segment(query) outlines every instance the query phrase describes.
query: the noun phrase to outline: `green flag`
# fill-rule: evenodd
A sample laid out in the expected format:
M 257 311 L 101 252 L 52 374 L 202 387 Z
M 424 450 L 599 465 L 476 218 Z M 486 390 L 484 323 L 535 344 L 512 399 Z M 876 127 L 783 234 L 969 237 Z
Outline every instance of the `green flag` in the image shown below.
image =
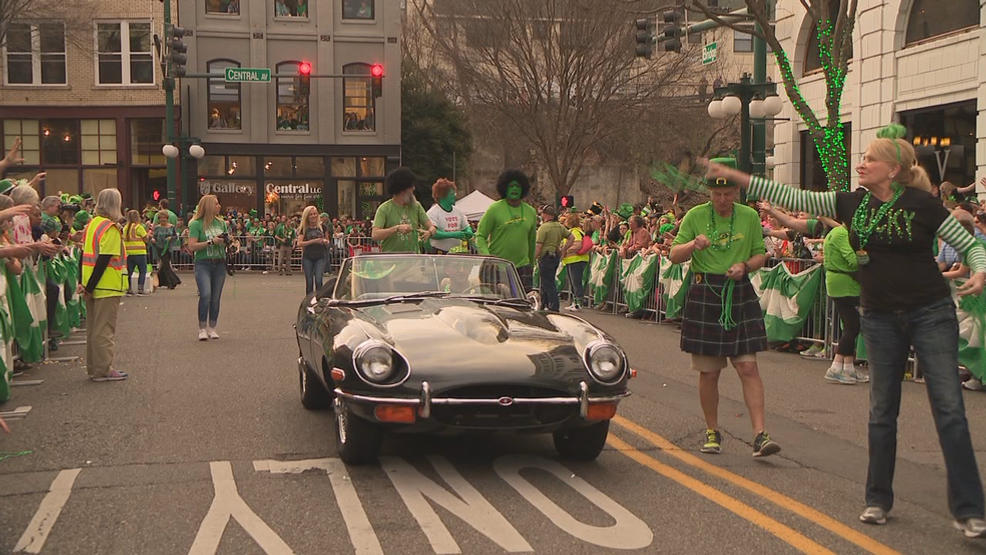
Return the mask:
M 986 379 L 986 293 L 973 297 L 969 296 L 961 297 L 955 296 L 953 286 L 953 294 L 958 303 L 957 314 L 959 325 L 959 363 L 966 367 L 974 377 L 982 382 Z M 957 286 L 962 283 L 952 281 L 953 285 Z
M 662 257 L 660 265 L 660 283 L 662 287 L 662 299 L 665 306 L 666 319 L 674 319 L 679 317 L 683 308 L 690 282 L 690 260 L 680 264 L 673 264 L 667 257 Z
M 654 282 L 657 269 L 660 264 L 660 257 L 655 255 L 642 256 L 638 254 L 632 259 L 631 263 L 622 276 L 622 281 L 626 303 L 629 311 L 634 312 L 644 309 L 648 296 L 654 293 Z
M 7 292 L 7 280 L 4 273 L 0 271 L 0 349 L 3 349 L 0 353 L 0 403 L 7 401 L 11 396 L 11 382 L 13 378 L 13 364 L 12 357 L 14 334 L 6 302 Z
M 589 285 L 589 292 L 593 299 L 596 305 L 602 304 L 608 297 L 614 274 L 618 257 L 617 253 L 614 251 L 607 255 L 598 255 L 593 258 L 591 262 Z
M 30 263 L 24 263 L 21 278 L 21 290 L 24 296 L 31 320 L 29 335 L 29 339 L 26 345 L 19 342 L 21 346 L 21 359 L 25 362 L 40 362 L 44 358 L 43 331 L 47 324 L 46 303 L 43 289 Z M 39 266 L 39 270 L 43 271 L 43 266 Z
M 815 302 L 822 279 L 821 265 L 816 265 L 796 274 L 791 274 L 786 264 L 781 263 L 776 266 L 759 270 L 751 275 L 751 281 L 760 298 L 761 309 L 763 310 L 768 342 L 785 342 L 794 339 L 801 332 Z

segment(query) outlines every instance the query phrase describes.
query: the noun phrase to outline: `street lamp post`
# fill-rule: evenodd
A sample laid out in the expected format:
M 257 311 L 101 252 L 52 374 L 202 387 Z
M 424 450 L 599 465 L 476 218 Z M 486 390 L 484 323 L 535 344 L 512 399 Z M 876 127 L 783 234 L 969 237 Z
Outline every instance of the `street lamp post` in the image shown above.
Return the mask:
M 201 159 L 205 156 L 206 152 L 204 148 L 190 137 L 183 136 L 177 138 L 178 146 L 167 142 L 162 148 L 162 152 L 167 159 L 170 165 L 174 164 L 175 159 L 181 156 L 181 183 L 184 185 L 186 181 L 186 169 L 188 165 L 187 158 Z M 190 203 L 193 200 L 190 198 L 185 201 Z M 169 191 L 169 200 L 173 191 Z M 177 204 L 175 204 L 176 209 L 177 211 Z
M 772 119 L 782 111 L 783 104 L 776 92 L 776 85 L 772 83 L 753 83 L 749 74 L 744 74 L 738 83 L 731 83 L 715 89 L 715 98 L 710 104 L 708 110 L 710 116 L 717 119 L 741 114 L 741 140 L 739 156 L 737 162 L 737 168 L 746 173 L 763 175 L 765 168 L 764 159 L 766 155 L 764 125 L 766 120 Z M 753 153 L 752 142 L 757 141 L 757 151 Z

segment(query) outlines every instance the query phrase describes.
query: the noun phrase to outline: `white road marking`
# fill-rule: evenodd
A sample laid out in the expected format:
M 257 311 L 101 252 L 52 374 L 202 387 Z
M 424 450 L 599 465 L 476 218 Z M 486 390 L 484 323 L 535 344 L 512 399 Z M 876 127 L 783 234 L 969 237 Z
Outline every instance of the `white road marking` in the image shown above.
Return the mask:
M 455 494 L 421 474 L 411 465 L 399 457 L 380 457 L 380 463 L 408 508 L 419 524 L 437 554 L 461 554 L 459 547 L 428 501 L 426 497 L 460 518 L 508 552 L 532 552 L 532 548 L 514 527 L 470 484 L 463 478 L 445 458 L 433 455 L 429 459 L 440 477 L 454 490 Z
M 506 455 L 495 459 L 494 466 L 497 474 L 562 530 L 583 541 L 611 549 L 641 549 L 650 545 L 653 540 L 653 533 L 647 524 L 605 494 L 575 475 L 571 471 L 555 461 L 528 455 Z M 616 521 L 613 526 L 601 527 L 584 524 L 556 504 L 519 474 L 524 469 L 537 469 L 550 472 Z
M 323 469 L 328 476 L 340 510 L 347 527 L 351 541 L 358 555 L 382 555 L 382 548 L 356 492 L 344 464 L 337 457 L 294 461 L 281 461 L 267 460 L 254 462 L 255 471 L 267 471 L 273 474 L 297 474 L 313 469 Z
M 14 548 L 15 553 L 24 553 L 39 554 L 61 511 L 71 494 L 75 479 L 81 471 L 81 468 L 61 470 L 50 486 L 49 493 L 45 496 L 30 523 Z
M 239 495 L 233 477 L 231 466 L 228 461 L 217 461 L 209 463 L 214 484 L 215 496 L 208 512 L 201 524 L 188 555 L 214 555 L 217 551 L 226 528 L 231 517 L 236 519 L 241 526 L 268 555 L 293 555 L 291 548 L 258 516 L 254 513 Z

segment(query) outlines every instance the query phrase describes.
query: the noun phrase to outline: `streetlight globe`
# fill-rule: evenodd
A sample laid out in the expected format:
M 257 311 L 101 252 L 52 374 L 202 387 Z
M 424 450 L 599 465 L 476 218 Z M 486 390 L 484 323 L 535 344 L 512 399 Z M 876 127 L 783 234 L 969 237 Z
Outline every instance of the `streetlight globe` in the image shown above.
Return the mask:
M 721 119 L 725 117 L 725 114 L 722 107 L 722 100 L 716 99 L 709 104 L 708 109 L 708 113 L 712 118 L 717 119 Z
M 764 103 L 765 112 L 768 117 L 775 117 L 783 111 L 783 100 L 776 94 L 770 94 L 765 98 Z
M 775 157 L 772 155 L 765 158 L 765 165 L 767 169 L 773 169 L 775 166 L 776 162 Z
M 765 101 L 761 99 L 757 98 L 750 102 L 749 109 L 750 117 L 757 119 L 763 118 L 766 116 L 765 105 Z
M 174 159 L 178 157 L 179 153 L 179 149 L 175 146 L 171 144 L 165 144 L 162 148 L 163 155 L 170 159 Z
M 195 144 L 189 147 L 189 153 L 193 158 L 200 159 L 204 157 L 206 153 L 204 148 L 200 145 Z
M 739 114 L 742 109 L 742 100 L 737 95 L 731 94 L 722 99 L 722 109 L 726 116 L 733 116 Z

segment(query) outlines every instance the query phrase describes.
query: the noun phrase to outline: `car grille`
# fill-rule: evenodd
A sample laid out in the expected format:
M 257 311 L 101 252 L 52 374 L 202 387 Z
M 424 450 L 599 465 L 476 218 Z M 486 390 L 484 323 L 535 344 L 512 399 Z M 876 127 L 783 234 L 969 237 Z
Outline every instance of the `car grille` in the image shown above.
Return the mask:
M 433 405 L 432 410 L 432 418 L 440 424 L 457 427 L 481 429 L 519 429 L 546 426 L 562 422 L 578 412 L 578 405 L 532 404 L 515 404 L 508 406 L 490 405 Z M 575 397 L 571 393 L 546 388 L 522 386 L 504 386 L 491 385 L 465 387 L 444 391 L 436 398 L 497 399 L 502 397 L 519 398 L 569 397 Z

